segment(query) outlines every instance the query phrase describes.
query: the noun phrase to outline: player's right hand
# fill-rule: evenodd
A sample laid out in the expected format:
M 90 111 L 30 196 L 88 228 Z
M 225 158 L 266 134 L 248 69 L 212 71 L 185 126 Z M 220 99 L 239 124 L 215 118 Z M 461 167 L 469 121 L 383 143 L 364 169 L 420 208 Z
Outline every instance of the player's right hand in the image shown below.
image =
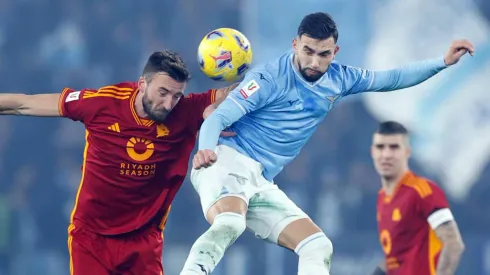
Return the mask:
M 203 150 L 199 150 L 195 155 L 193 159 L 193 168 L 195 169 L 199 169 L 203 167 L 205 168 L 210 166 L 217 160 L 217 156 L 215 152 L 210 150 L 205 149 Z

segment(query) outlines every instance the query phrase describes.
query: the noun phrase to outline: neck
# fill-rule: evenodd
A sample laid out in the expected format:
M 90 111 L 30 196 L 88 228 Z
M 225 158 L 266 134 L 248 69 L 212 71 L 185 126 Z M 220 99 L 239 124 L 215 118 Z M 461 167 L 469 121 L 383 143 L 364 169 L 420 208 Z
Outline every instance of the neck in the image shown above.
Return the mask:
M 396 175 L 389 177 L 382 177 L 381 179 L 382 185 L 383 191 L 384 189 L 385 194 L 389 196 L 392 195 L 397 185 L 401 180 L 404 175 L 409 171 L 408 168 L 407 169 L 403 169 L 401 172 Z
M 137 93 L 134 104 L 135 110 L 138 116 L 142 118 L 146 118 L 147 116 L 146 112 L 144 111 L 143 104 L 143 94 L 140 92 Z

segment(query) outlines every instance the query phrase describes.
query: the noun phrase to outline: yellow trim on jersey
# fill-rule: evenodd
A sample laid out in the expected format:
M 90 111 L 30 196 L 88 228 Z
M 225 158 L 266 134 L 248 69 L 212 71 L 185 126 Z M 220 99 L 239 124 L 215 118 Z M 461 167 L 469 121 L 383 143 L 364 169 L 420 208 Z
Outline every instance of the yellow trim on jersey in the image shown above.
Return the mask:
M 215 102 L 216 101 L 216 97 L 217 89 L 213 89 L 211 92 L 211 104 Z
M 75 228 L 76 227 L 72 224 L 70 224 L 68 228 L 68 239 L 67 244 L 68 242 L 69 261 L 69 265 L 70 275 L 73 275 L 73 259 L 72 244 L 73 238 L 71 234 L 71 233 Z
M 68 88 L 64 88 L 61 93 L 60 96 L 58 103 L 58 111 L 60 116 L 62 117 L 64 116 L 63 109 L 63 105 L 64 99 L 66 92 L 70 89 Z
M 75 222 L 73 221 L 76 210 L 78 206 L 79 196 L 84 183 L 85 174 L 86 170 L 87 159 L 87 155 L 89 147 L 89 143 L 88 141 L 89 133 L 87 129 L 85 136 L 85 141 L 86 139 L 85 146 L 83 156 L 83 160 L 81 178 L 80 182 L 75 201 L 74 207 L 71 214 L 70 221 L 71 223 Z

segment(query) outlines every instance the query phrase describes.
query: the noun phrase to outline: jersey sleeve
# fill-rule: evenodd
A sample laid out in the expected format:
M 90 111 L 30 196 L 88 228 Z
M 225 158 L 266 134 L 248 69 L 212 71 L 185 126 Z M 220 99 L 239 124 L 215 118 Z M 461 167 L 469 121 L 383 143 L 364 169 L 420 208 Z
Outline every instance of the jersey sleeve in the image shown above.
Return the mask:
M 94 94 L 98 91 L 90 89 L 76 90 L 69 88 L 65 88 L 61 93 L 58 106 L 59 113 L 61 117 L 65 117 L 77 121 L 86 122 L 89 113 L 94 107 L 93 101 L 91 102 L 86 100 L 92 94 Z
M 361 93 L 367 91 L 371 87 L 374 80 L 374 75 L 373 71 L 368 70 L 350 66 L 342 65 L 341 68 L 343 79 L 343 87 L 342 96 L 344 96 Z
M 419 204 L 419 209 L 424 219 L 428 220 L 427 221 L 433 229 L 446 222 L 454 219 L 452 214 L 449 208 L 449 205 L 445 195 L 442 189 L 438 186 L 436 184 L 428 183 L 429 192 L 425 192 L 428 195 L 420 197 Z
M 272 77 L 267 72 L 249 72 L 238 86 L 232 91 L 230 93 L 226 100 L 230 100 L 234 102 L 244 114 L 246 114 L 263 107 L 274 100 L 274 98 L 278 93 L 274 91 L 275 83 Z
M 217 89 L 211 89 L 204 93 L 191 93 L 187 95 L 185 100 L 189 103 L 189 110 L 193 110 L 190 113 L 190 118 L 192 125 L 196 125 L 197 128 L 202 124 L 203 120 L 203 115 L 204 111 L 207 107 L 215 102 Z

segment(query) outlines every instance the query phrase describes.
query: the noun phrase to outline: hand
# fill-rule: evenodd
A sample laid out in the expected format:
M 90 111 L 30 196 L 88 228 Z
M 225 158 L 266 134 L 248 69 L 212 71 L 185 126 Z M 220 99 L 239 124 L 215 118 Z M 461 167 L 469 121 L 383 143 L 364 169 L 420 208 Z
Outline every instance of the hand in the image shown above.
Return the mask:
M 199 169 L 203 167 L 208 167 L 212 165 L 217 159 L 217 156 L 213 151 L 205 149 L 206 150 L 199 150 L 195 155 L 193 159 L 193 168 L 195 169 Z
M 456 40 L 451 43 L 451 44 L 444 58 L 445 63 L 448 67 L 455 64 L 459 61 L 462 56 L 468 52 L 472 57 L 474 54 L 474 47 L 472 43 L 467 40 Z

